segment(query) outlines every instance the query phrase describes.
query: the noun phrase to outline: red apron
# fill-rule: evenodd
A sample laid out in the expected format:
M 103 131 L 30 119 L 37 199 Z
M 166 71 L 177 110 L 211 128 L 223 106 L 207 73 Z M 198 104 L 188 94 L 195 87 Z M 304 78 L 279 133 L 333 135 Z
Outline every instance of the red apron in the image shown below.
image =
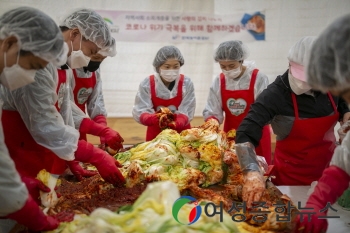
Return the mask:
M 317 118 L 299 119 L 298 107 L 295 94 L 292 92 L 293 107 L 294 105 L 295 120 L 291 132 L 285 139 L 278 141 L 277 140 L 274 160 L 275 162 L 275 171 L 274 173 L 276 177 L 273 181 L 276 185 L 310 185 L 312 181 L 318 180 L 321 176 L 324 169 L 329 166 L 329 164 L 336 146 L 335 143 L 334 127 L 336 124 L 339 117 L 336 106 L 331 95 L 328 92 L 328 96 L 334 109 L 334 114 L 329 116 L 321 117 Z
M 176 108 L 177 110 L 180 105 L 182 101 L 182 90 L 184 79 L 184 75 L 182 74 L 181 73 L 180 78 L 178 84 L 177 96 L 173 98 L 165 100 L 165 99 L 158 98 L 156 95 L 155 84 L 155 79 L 154 75 L 151 75 L 150 78 L 151 98 L 153 105 L 154 110 L 157 111 L 159 107 L 167 107 L 171 106 Z M 146 141 L 149 141 L 154 139 L 161 131 L 161 129 L 157 126 L 148 126 L 147 128 L 146 137 Z M 188 123 L 184 128 L 176 130 L 180 133 L 183 130 L 192 128 L 191 127 Z
M 73 71 L 75 82 L 75 86 L 73 91 L 75 104 L 85 113 L 86 113 L 86 103 L 92 93 L 94 88 L 95 88 L 96 82 L 96 77 L 95 72 L 92 72 L 92 73 L 91 77 L 87 78 L 82 78 L 78 77 L 78 76 L 75 69 L 73 69 Z M 87 141 L 87 139 L 86 134 L 82 133 L 80 133 L 80 137 L 79 139 Z
M 22 175 L 31 177 L 35 178 L 40 170 L 45 169 L 49 172 L 55 174 L 61 174 L 65 170 L 59 171 L 54 164 L 56 163 L 56 158 L 59 158 L 53 152 L 46 148 L 40 145 L 34 140 L 23 121 L 19 113 L 16 111 L 3 110 L 2 118 L 2 122 L 4 131 L 5 139 L 5 143 L 9 151 L 11 157 L 15 163 L 17 171 Z
M 257 75 L 259 69 L 254 69 L 252 75 L 249 88 L 248 90 L 226 90 L 226 82 L 225 77 L 223 73 L 221 73 L 220 77 L 222 105 L 223 105 L 223 111 L 225 112 L 224 131 L 227 132 L 232 129 L 238 129 L 239 126 L 248 113 L 251 104 L 254 103 L 254 88 Z M 255 148 L 256 150 L 256 154 L 264 157 L 267 163 L 271 165 L 271 142 L 270 125 L 265 125 L 262 130 L 262 137 L 259 143 L 259 146 Z

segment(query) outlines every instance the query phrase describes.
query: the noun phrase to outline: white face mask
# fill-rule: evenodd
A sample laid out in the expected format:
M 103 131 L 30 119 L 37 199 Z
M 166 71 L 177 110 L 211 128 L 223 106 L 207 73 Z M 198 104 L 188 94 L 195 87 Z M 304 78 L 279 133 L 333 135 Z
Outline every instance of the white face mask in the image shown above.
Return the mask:
M 232 69 L 227 71 L 222 69 L 222 71 L 226 78 L 227 77 L 233 79 L 237 78 L 241 73 L 241 66 L 235 69 Z
M 70 67 L 70 68 L 74 69 L 78 68 L 87 67 L 89 63 L 90 59 L 90 57 L 85 56 L 82 50 L 81 49 L 81 45 L 82 39 L 81 37 L 80 45 L 80 49 L 76 51 L 73 51 L 73 45 L 71 40 L 71 44 L 72 50 L 70 57 L 69 55 L 67 62 Z
M 175 80 L 179 77 L 179 73 L 180 71 L 179 69 L 173 70 L 164 70 L 160 69 L 160 75 L 165 81 L 170 82 L 171 82 Z
M 293 77 L 289 72 L 288 77 L 288 78 L 290 85 L 290 86 L 292 90 L 296 95 L 300 95 L 307 92 L 307 91 L 311 90 L 311 87 L 308 85 L 309 84 Z
M 4 67 L 3 71 L 0 76 L 0 83 L 11 91 L 19 88 L 31 83 L 35 81 L 34 76 L 35 78 L 36 70 L 30 70 L 22 68 L 18 63 L 19 59 L 19 53 L 18 51 L 17 63 L 14 65 L 10 67 L 6 67 L 6 51 L 4 54 Z

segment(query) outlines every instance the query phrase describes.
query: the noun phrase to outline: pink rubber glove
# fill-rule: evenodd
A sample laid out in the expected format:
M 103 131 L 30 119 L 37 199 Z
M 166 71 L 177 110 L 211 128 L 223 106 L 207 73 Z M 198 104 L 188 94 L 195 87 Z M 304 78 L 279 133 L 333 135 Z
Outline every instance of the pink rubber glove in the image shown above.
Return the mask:
M 95 175 L 99 173 L 96 171 L 91 171 L 83 169 L 80 165 L 78 161 L 72 161 L 67 163 L 71 171 L 75 176 L 77 179 L 77 180 L 81 181 L 83 178 L 84 177 L 90 177 Z
M 75 154 L 75 160 L 83 162 L 90 163 L 96 167 L 100 174 L 103 179 L 112 184 L 117 185 L 121 185 L 125 183 L 125 179 L 117 167 L 120 166 L 119 162 L 112 157 L 104 151 L 83 140 L 79 140 L 78 144 L 78 148 Z M 67 163 L 72 163 L 71 161 Z
M 158 127 L 159 123 L 159 120 L 156 114 L 144 113 L 142 114 L 141 114 L 140 118 L 140 122 L 144 125 L 149 126 L 153 126 L 157 125 Z
M 83 133 L 89 134 L 101 137 L 104 137 L 105 140 L 108 145 L 108 146 L 117 151 L 118 151 L 123 147 L 122 143 L 124 142 L 123 138 L 119 135 L 119 133 L 106 126 L 103 126 L 95 122 L 88 118 L 84 118 L 80 126 L 79 131 Z
M 55 218 L 48 216 L 44 215 L 44 214 L 37 204 L 30 195 L 29 196 L 24 206 L 19 210 L 14 213 L 8 215 L 7 218 L 12 219 L 34 231 L 47 231 L 56 229 L 58 227 L 59 223 Z
M 39 180 L 38 179 L 26 176 L 21 176 L 22 182 L 25 183 L 29 193 L 35 202 L 39 205 L 41 204 L 40 195 L 40 191 L 46 192 L 50 192 L 51 191 L 49 187 L 48 187 Z
M 306 204 L 306 208 L 313 208 L 309 210 L 303 210 L 300 212 L 316 212 L 316 214 L 311 215 L 310 218 L 311 221 L 308 222 L 308 215 L 304 214 L 303 216 L 298 214 L 296 219 L 296 223 L 294 232 L 313 232 L 317 233 L 322 232 L 326 232 L 328 227 L 327 219 L 318 219 L 318 216 L 325 216 L 327 213 L 327 211 L 320 213 L 320 210 L 326 207 L 328 201 L 332 204 L 338 199 L 349 186 L 350 176 L 343 170 L 336 166 L 330 166 L 324 170 L 322 177 L 319 180 L 316 186 L 314 191 L 309 198 Z
M 107 120 L 105 116 L 103 115 L 100 115 L 96 116 L 94 119 L 93 117 L 93 121 L 103 126 L 107 126 Z

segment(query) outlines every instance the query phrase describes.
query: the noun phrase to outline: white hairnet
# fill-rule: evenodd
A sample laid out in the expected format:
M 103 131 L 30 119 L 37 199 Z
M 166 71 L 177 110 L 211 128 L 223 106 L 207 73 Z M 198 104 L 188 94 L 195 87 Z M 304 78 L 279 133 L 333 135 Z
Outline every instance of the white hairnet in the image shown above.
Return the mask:
M 153 62 L 153 66 L 157 69 L 169 59 L 175 59 L 179 61 L 181 67 L 184 63 L 184 59 L 180 51 L 177 47 L 173 46 L 165 46 L 160 49 L 159 50 L 156 55 Z
M 309 57 L 312 46 L 315 41 L 316 37 L 312 36 L 306 36 L 301 39 L 290 48 L 289 52 L 287 57 L 290 62 L 293 62 L 303 66 L 306 66 L 307 61 Z
M 101 16 L 93 10 L 83 8 L 85 9 L 80 9 L 76 10 L 72 13 L 65 17 L 63 17 L 59 23 L 59 26 L 64 26 L 70 29 L 78 28 L 80 32 L 84 38 L 91 41 L 97 45 L 101 50 L 105 51 L 109 51 L 109 49 L 115 45 L 115 41 L 114 41 L 109 28 L 107 24 Z
M 232 60 L 236 61 L 245 60 L 248 56 L 249 55 L 248 48 L 242 43 L 243 42 L 238 40 L 235 40 L 231 41 L 227 41 L 220 44 L 216 50 L 215 54 L 214 59 L 217 62 L 224 60 L 225 61 Z
M 328 27 L 324 30 L 314 44 L 312 50 L 307 70 L 308 82 L 313 88 L 326 92 L 332 89 L 333 90 L 341 91 L 350 87 L 350 13 L 337 19 Z
M 54 20 L 44 13 L 36 9 L 29 7 L 21 7 L 8 11 L 0 16 L 0 39 L 4 39 L 13 35 L 18 39 L 21 51 L 22 50 L 28 51 L 41 58 L 58 66 L 62 65 L 66 62 L 67 58 L 68 47 L 65 43 L 61 32 Z

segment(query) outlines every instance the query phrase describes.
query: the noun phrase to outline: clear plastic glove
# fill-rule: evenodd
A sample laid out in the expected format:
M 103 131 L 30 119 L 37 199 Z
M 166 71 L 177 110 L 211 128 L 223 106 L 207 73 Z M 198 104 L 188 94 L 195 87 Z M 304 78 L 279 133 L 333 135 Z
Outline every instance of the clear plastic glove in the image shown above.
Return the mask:
M 343 123 L 341 127 L 337 130 L 339 137 L 339 143 L 341 143 L 345 137 L 347 133 L 350 129 L 350 121 L 345 121 L 347 122 Z
M 26 186 L 30 195 L 31 195 L 34 201 L 39 205 L 41 204 L 40 195 L 40 191 L 49 193 L 51 191 L 49 187 L 48 187 L 39 180 L 35 178 L 25 176 L 21 176 L 22 182 L 25 183 Z
M 78 180 L 80 181 L 84 178 L 82 177 L 90 177 L 95 175 L 99 173 L 96 171 L 90 171 L 82 168 L 79 163 L 78 161 L 71 161 L 67 163 L 71 171 L 75 176 L 77 179 Z
M 242 192 L 242 198 L 246 203 L 248 208 L 251 208 L 253 202 L 258 202 L 262 196 L 262 195 L 266 188 L 265 182 L 262 174 L 258 171 L 249 171 L 251 172 L 247 172 L 244 176 L 244 182 Z

